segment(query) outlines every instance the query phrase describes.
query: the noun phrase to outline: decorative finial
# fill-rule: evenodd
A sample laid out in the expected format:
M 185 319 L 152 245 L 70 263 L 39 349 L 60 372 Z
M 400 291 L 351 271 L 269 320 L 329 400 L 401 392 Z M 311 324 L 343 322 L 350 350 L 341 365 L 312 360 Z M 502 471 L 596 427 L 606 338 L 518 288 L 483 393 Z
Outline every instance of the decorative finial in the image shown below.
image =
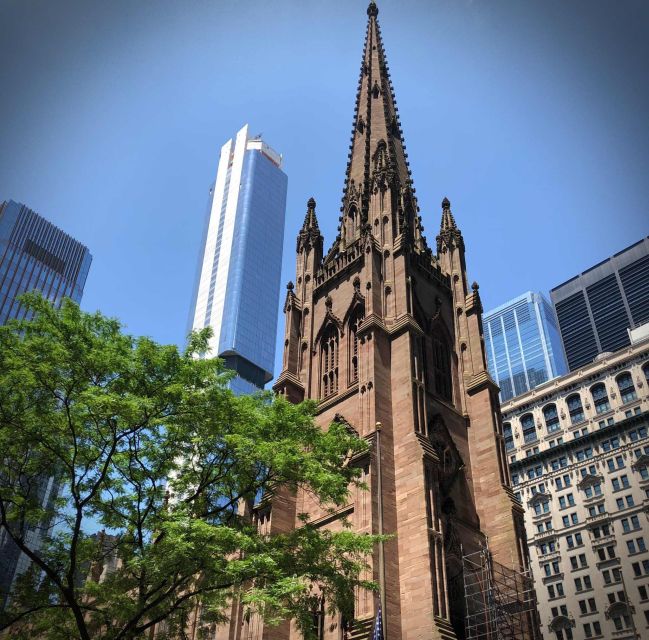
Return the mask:
M 325 304 L 326 308 L 330 311 L 332 307 L 332 299 L 328 294 L 325 299 Z
M 308 209 L 315 209 L 316 207 L 316 202 L 314 198 L 312 197 L 308 200 L 307 205 Z
M 443 197 L 445 198 L 442 201 L 442 208 L 443 210 L 447 210 L 450 209 L 451 204 L 448 198 L 447 197 Z
M 289 291 L 293 291 L 294 287 L 294 285 L 292 281 L 289 281 L 286 286 L 287 290 Z
M 378 14 L 378 8 L 375 1 L 373 0 L 369 3 L 367 10 L 367 12 L 368 16 L 372 16 L 376 17 Z
M 471 286 L 474 293 L 477 293 L 479 289 L 479 286 L 477 282 L 475 281 L 474 281 Z

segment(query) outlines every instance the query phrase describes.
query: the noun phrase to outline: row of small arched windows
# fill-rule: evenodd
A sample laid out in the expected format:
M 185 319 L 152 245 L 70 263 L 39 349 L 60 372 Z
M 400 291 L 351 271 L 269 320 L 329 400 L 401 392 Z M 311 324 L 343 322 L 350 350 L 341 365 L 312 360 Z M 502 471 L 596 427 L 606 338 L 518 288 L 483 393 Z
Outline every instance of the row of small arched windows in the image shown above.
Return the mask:
M 637 399 L 635 386 L 630 372 L 626 371 L 615 377 L 622 405 Z M 601 382 L 591 386 L 590 392 L 596 414 L 604 413 L 610 409 L 610 402 L 605 384 Z M 584 421 L 585 415 L 581 397 L 579 393 L 575 393 L 565 398 L 571 426 Z M 560 421 L 556 404 L 552 403 L 545 406 L 542 411 L 546 429 L 549 434 L 561 429 Z M 530 412 L 520 418 L 524 444 L 538 439 L 534 417 Z M 514 448 L 513 432 L 511 423 L 504 423 L 503 432 L 506 449 L 510 450 Z M 649 384 L 649 362 L 643 366 L 643 372 Z

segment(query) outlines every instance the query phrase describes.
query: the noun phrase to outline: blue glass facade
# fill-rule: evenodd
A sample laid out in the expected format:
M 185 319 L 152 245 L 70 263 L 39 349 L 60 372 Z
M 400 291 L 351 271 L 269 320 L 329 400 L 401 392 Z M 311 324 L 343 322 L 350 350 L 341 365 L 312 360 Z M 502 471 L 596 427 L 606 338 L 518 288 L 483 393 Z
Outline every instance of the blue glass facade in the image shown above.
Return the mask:
M 501 401 L 506 401 L 531 389 L 551 379 L 567 372 L 560 336 L 552 307 L 541 294 L 528 292 L 483 315 L 484 331 L 489 371 L 499 386 Z
M 0 204 L 0 324 L 6 323 L 8 319 L 24 317 L 26 312 L 16 298 L 27 291 L 38 290 L 58 307 L 65 296 L 80 302 L 92 259 L 87 248 L 25 206 L 12 201 Z
M 245 152 L 241 184 L 225 303 L 228 313 L 224 314 L 219 345 L 219 354 L 235 353 L 255 364 L 266 373 L 267 381 L 271 379 L 275 355 L 277 312 L 279 298 L 287 181 L 286 175 L 259 151 L 250 150 Z
M 87 248 L 27 207 L 13 201 L 0 203 L 0 324 L 5 324 L 9 319 L 23 319 L 28 313 L 16 298 L 22 293 L 38 290 L 57 307 L 64 297 L 69 297 L 79 304 L 92 259 Z M 29 567 L 30 561 L 18 548 L 9 537 L 5 529 L 0 529 L 0 611 L 6 606 L 7 595 L 15 578 Z M 35 488 L 37 499 L 44 506 L 50 505 L 60 491 L 55 477 L 49 477 Z M 27 544 L 34 548 L 39 547 L 41 527 L 28 527 L 24 534 Z
M 281 158 L 259 139 L 249 139 L 245 127 L 239 133 L 234 144 L 230 141 L 223 147 L 216 181 L 212 190 L 194 307 L 192 314 L 194 329 L 212 326 L 214 334 L 210 355 L 224 358 L 227 366 L 237 371 L 240 377 L 231 382 L 235 393 L 248 393 L 262 388 L 273 376 L 285 215 L 287 178 L 281 169 Z

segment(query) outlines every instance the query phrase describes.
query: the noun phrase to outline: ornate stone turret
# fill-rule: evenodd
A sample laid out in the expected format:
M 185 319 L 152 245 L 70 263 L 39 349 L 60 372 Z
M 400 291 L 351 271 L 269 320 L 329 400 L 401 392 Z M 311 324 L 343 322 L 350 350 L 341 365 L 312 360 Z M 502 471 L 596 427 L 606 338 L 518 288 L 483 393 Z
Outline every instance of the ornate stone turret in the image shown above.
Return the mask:
M 303 225 L 297 237 L 297 250 L 299 253 L 301 249 L 319 248 L 320 258 L 317 262 L 320 262 L 322 251 L 322 245 L 323 239 L 321 235 L 316 214 L 316 201 L 311 197 L 307 203 L 307 210 Z
M 442 202 L 442 215 L 440 229 L 440 233 L 437 237 L 437 250 L 439 255 L 446 247 L 447 250 L 456 247 L 464 249 L 464 244 L 461 232 L 458 228 L 451 210 L 451 202 L 445 197 Z

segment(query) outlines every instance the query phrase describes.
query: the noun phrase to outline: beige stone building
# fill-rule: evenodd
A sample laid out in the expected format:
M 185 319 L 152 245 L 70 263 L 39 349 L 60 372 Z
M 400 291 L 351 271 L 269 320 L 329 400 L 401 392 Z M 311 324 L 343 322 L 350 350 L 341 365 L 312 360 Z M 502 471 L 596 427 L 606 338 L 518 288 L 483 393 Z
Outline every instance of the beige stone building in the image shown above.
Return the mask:
M 544 640 L 577 640 L 595 638 L 626 640 L 649 637 L 649 337 L 645 336 L 631 346 L 613 354 L 602 354 L 595 362 L 513 399 L 502 406 L 505 440 L 515 494 L 525 508 L 525 520 Z

